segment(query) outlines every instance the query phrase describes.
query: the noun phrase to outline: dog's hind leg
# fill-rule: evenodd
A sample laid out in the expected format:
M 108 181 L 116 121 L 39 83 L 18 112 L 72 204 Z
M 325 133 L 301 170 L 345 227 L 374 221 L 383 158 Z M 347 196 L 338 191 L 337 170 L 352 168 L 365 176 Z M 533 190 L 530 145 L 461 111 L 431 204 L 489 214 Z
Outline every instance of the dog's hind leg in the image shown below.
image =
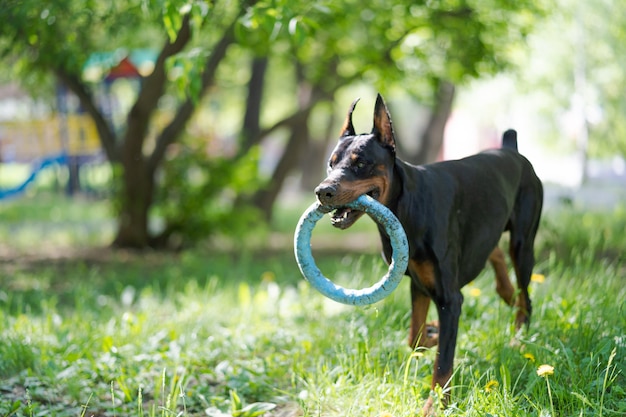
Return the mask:
M 525 324 L 528 325 L 532 311 L 531 301 L 529 296 L 528 289 L 534 265 L 534 257 L 532 245 L 528 245 L 525 241 L 517 241 L 512 240 L 510 250 L 511 256 L 515 269 L 519 294 L 516 303 L 517 311 L 515 323 L 518 330 Z
M 519 293 L 516 303 L 518 310 L 516 316 L 516 328 L 519 329 L 525 324 L 529 324 L 532 311 L 532 306 L 528 291 L 533 269 L 535 264 L 534 249 L 534 242 L 539 223 L 541 208 L 541 200 L 536 200 L 532 197 L 527 196 L 521 204 L 518 200 L 516 210 L 517 216 L 512 219 L 510 231 L 510 254 L 515 270 Z
M 514 297 L 515 291 L 509 277 L 508 270 L 504 254 L 500 248 L 496 246 L 490 255 L 489 260 L 492 265 L 495 272 L 496 284 L 496 290 L 500 297 L 509 305 L 514 305 Z

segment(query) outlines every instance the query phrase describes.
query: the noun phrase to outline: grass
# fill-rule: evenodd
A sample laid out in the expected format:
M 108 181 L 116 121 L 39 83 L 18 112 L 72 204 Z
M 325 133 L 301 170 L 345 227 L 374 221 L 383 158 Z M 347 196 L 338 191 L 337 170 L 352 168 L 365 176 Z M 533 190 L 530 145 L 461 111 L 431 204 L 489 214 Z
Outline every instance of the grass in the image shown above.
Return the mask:
M 0 246 L 6 249 L 0 264 L 0 416 L 351 416 L 414 416 L 430 393 L 434 350 L 412 351 L 406 345 L 409 310 L 408 282 L 404 282 L 389 298 L 366 309 L 339 305 L 320 296 L 301 279 L 290 249 L 221 251 L 209 246 L 177 254 L 112 252 L 101 248 L 109 233 L 84 233 L 74 224 L 110 225 L 105 204 L 97 201 L 71 201 L 43 194 L 1 205 Z M 626 263 L 624 258 L 626 211 L 617 209 L 610 213 L 551 212 L 543 222 L 538 245 L 538 277 L 530 286 L 535 309 L 531 328 L 517 336 L 512 327 L 514 312 L 500 301 L 494 291 L 493 273 L 487 270 L 466 289 L 452 387 L 453 403 L 441 416 L 614 416 L 626 414 Z M 385 268 L 375 248 L 361 244 L 362 253 L 321 251 L 316 257 L 320 269 L 343 285 L 359 287 L 382 275 Z M 377 240 L 368 222 L 333 236 L 322 220 L 315 233 L 339 247 L 352 236 Z M 290 234 L 303 206 L 284 210 L 275 233 Z M 25 218 L 45 227 L 46 235 L 35 241 L 36 229 Z M 40 248 L 56 248 L 53 256 L 31 254 Z M 61 207 L 58 216 L 49 218 L 44 207 Z M 553 374 L 537 375 L 543 364 L 553 366 Z M 95 245 L 94 249 L 76 251 L 77 247 Z

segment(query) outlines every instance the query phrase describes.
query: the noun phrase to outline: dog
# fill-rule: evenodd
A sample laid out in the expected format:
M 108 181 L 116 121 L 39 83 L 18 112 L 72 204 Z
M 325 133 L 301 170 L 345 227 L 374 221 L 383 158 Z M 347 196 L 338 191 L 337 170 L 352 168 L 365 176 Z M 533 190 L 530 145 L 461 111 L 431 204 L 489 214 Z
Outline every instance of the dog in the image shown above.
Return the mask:
M 410 288 L 412 308 L 409 341 L 410 347 L 437 347 L 431 387 L 448 388 L 452 376 L 459 321 L 463 299 L 461 288 L 477 277 L 489 260 L 495 271 L 497 293 L 508 304 L 517 307 L 515 322 L 518 330 L 529 323 L 532 311 L 528 288 L 534 264 L 534 242 L 540 220 L 543 202 L 543 187 L 531 164 L 517 149 L 517 133 L 513 130 L 505 131 L 501 149 L 488 150 L 462 159 L 416 166 L 403 161 L 396 156 L 396 141 L 389 112 L 380 93 L 376 99 L 372 132 L 368 134 L 356 134 L 351 118 L 358 100 L 352 103 L 342 127 L 339 140 L 329 159 L 327 177 L 314 189 L 321 206 L 341 206 L 354 200 L 362 194 L 367 194 L 389 208 L 402 224 L 409 242 L 409 264 L 405 274 L 411 278 Z M 363 215 L 362 211 L 339 207 L 331 215 L 332 225 L 343 230 L 350 227 Z M 514 267 L 518 290 L 513 290 L 503 252 L 497 245 L 504 231 L 510 232 L 510 256 Z M 389 237 L 379 225 L 384 259 L 390 263 L 392 250 Z M 437 308 L 438 323 L 425 323 L 431 299 Z M 436 409 L 431 395 L 422 409 L 423 415 L 433 415 Z M 450 390 L 446 389 L 442 401 L 444 406 L 450 402 Z

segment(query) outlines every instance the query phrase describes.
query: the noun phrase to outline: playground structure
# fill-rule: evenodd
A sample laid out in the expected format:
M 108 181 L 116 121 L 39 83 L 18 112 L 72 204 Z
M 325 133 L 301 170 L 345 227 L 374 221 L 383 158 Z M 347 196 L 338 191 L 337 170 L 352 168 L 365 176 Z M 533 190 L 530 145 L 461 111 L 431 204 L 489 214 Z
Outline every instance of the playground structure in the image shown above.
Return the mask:
M 95 126 L 90 117 L 84 114 L 60 115 L 38 120 L 32 120 L 0 122 L 0 162 L 5 163 L 15 162 L 22 163 L 34 162 L 48 157 L 62 154 L 86 157 L 100 153 L 100 146 Z
M 73 177 L 72 170 L 77 170 L 80 165 L 98 159 L 102 153 L 94 123 L 87 115 L 73 114 L 69 115 L 58 115 L 38 120 L 32 120 L 0 122 L 0 163 L 12 163 L 31 164 L 30 175 L 22 182 L 8 189 L 0 189 L 0 199 L 8 197 L 15 197 L 26 191 L 27 187 L 34 182 L 40 172 L 54 165 L 67 166 L 70 171 L 70 182 L 67 189 L 70 194 L 79 188 L 78 179 Z
M 0 122 L 0 164 L 31 164 L 30 173 L 23 181 L 8 188 L 0 189 L 0 199 L 19 196 L 36 180 L 40 172 L 52 166 L 58 166 L 67 167 L 69 173 L 67 188 L 68 193 L 72 194 L 80 189 L 78 174 L 81 165 L 101 158 L 101 149 L 95 125 L 90 117 L 73 109 L 69 110 L 67 105 L 58 105 L 59 112 L 47 116 L 38 118 L 4 121 Z M 65 104 L 69 98 L 59 96 L 68 94 L 60 88 L 57 97 L 57 102 Z
M 68 172 L 67 192 L 72 194 L 81 188 L 79 175 L 81 167 L 88 163 L 99 162 L 104 159 L 96 127 L 90 116 L 83 112 L 76 97 L 63 86 L 58 85 L 56 97 L 56 112 L 45 116 L 14 118 L 7 120 L 0 120 L 0 164 L 31 164 L 30 173 L 22 182 L 5 189 L 0 188 L 0 199 L 17 196 L 23 193 L 37 178 L 40 172 L 54 166 L 66 167 Z M 83 75 L 86 80 L 93 82 L 96 99 L 105 116 L 114 127 L 120 123 L 120 114 L 124 114 L 123 104 L 113 88 L 114 82 L 125 79 L 127 90 L 137 89 L 143 75 L 151 70 L 154 60 L 154 54 L 146 50 L 132 51 L 118 50 L 108 53 L 98 53 L 90 57 L 84 66 Z M 20 108 L 32 106 L 32 100 L 23 94 L 19 97 L 9 97 L 7 101 L 15 102 L 21 99 Z M 0 95 L 0 105 L 4 97 Z

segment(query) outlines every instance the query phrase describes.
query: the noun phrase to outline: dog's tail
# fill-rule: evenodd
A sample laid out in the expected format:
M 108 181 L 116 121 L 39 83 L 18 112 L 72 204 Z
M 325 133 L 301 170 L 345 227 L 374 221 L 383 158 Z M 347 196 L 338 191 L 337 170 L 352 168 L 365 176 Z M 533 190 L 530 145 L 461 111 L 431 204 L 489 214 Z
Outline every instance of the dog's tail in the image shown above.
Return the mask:
M 502 148 L 507 148 L 511 149 L 518 150 L 517 141 L 517 133 L 514 129 L 510 129 L 506 131 L 505 131 L 503 135 L 502 144 Z

